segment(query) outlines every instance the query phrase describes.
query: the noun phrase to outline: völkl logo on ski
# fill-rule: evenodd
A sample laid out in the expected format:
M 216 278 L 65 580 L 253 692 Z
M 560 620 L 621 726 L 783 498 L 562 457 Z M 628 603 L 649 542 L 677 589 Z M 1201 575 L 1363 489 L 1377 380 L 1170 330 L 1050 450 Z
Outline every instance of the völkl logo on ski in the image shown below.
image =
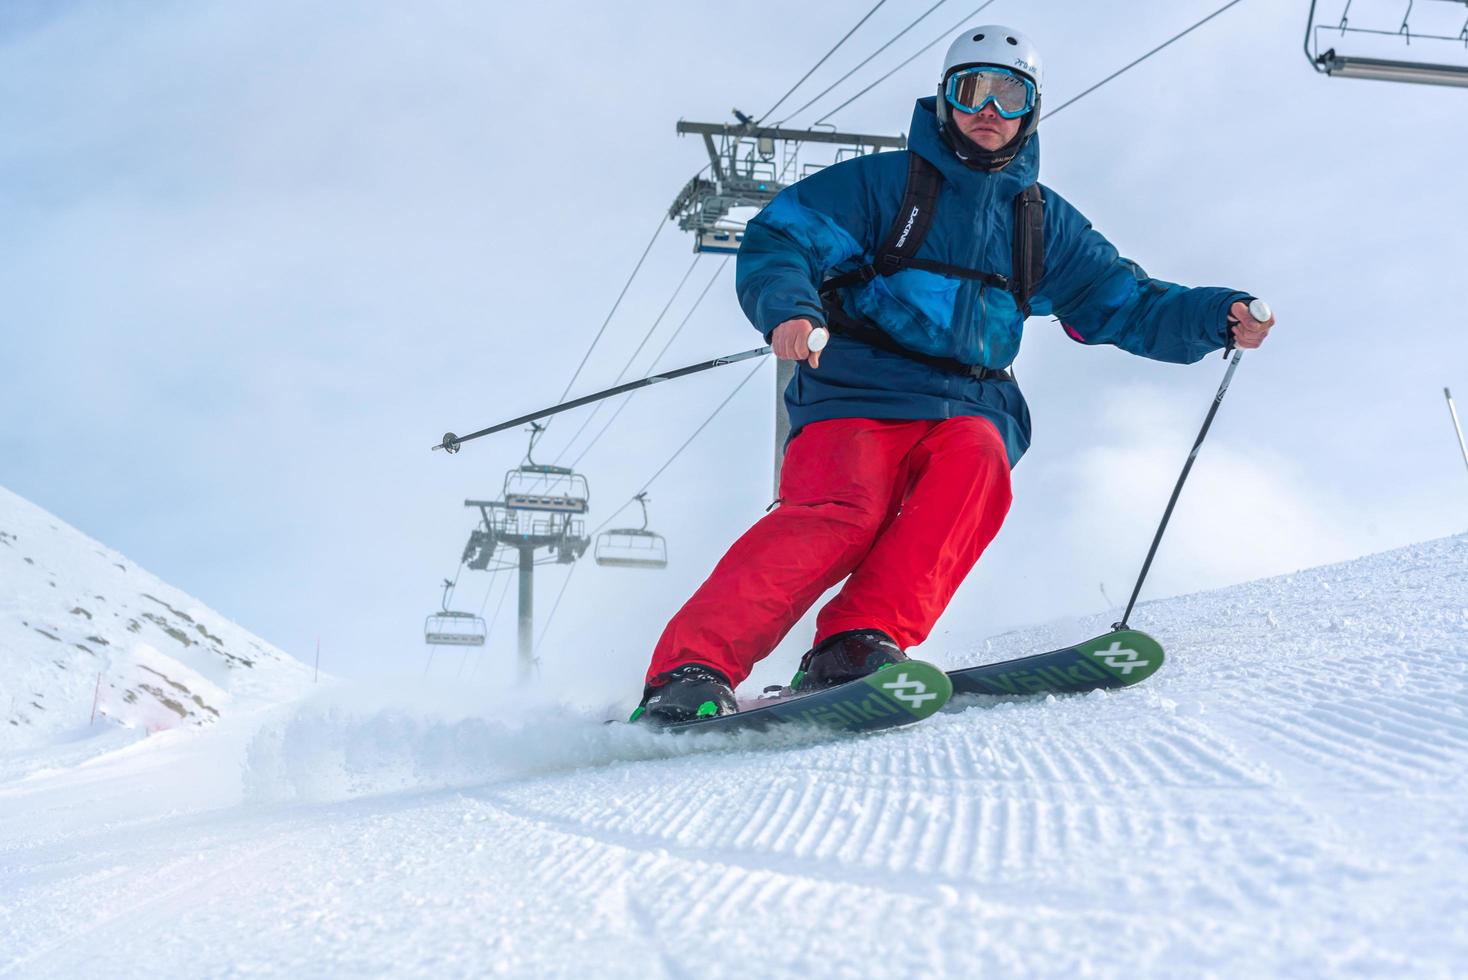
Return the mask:
M 1113 641 L 1108 649 L 1093 652 L 1092 656 L 1103 661 L 1107 666 L 1124 674 L 1130 674 L 1132 670 L 1149 667 L 1150 662 L 1135 650 L 1123 647 L 1119 641 Z
M 1131 686 L 1149 677 L 1163 665 L 1166 655 L 1155 639 L 1139 631 L 1122 629 L 1078 644 L 1024 657 L 948 672 L 957 693 L 1004 695 L 1081 692 L 1099 689 Z
M 920 681 L 912 679 L 904 672 L 898 675 L 894 681 L 884 683 L 882 687 L 893 692 L 895 698 L 916 708 L 931 700 L 937 699 L 939 694 L 928 692 L 927 687 Z

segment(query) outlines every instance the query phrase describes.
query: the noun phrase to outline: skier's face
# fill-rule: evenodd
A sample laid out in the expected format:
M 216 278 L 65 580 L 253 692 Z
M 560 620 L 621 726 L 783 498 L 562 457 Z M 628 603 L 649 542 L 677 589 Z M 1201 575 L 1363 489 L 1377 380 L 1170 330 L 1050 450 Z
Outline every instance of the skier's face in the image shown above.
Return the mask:
M 976 113 L 952 112 L 961 132 L 970 140 L 985 150 L 993 151 L 1002 148 L 1012 140 L 1018 132 L 1024 118 L 1006 119 L 999 115 L 992 102 Z

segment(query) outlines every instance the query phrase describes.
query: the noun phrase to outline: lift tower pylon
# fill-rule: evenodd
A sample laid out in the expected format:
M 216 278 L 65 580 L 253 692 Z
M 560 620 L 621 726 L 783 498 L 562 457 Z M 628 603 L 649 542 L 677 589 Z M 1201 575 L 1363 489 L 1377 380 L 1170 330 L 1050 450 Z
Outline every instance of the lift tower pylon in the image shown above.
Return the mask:
M 708 178 L 701 171 L 682 188 L 669 209 L 669 219 L 678 221 L 681 230 L 694 232 L 694 252 L 737 253 L 744 237 L 743 223 L 729 216 L 735 208 L 762 210 L 784 188 L 828 164 L 801 162 L 800 154 L 803 144 L 835 145 L 834 163 L 885 149 L 906 149 L 906 135 L 888 136 L 843 132 L 836 130 L 759 126 L 750 116 L 735 109 L 736 123 L 677 122 L 679 135 L 701 135 L 709 157 Z M 777 361 L 775 399 L 774 495 L 779 496 L 779 476 L 790 426 L 782 395 L 795 373 L 794 361 Z
M 569 468 L 535 463 L 528 450 L 523 465 L 506 473 L 501 500 L 465 500 L 465 506 L 479 509 L 482 523 L 472 531 L 462 559 L 473 570 L 516 568 L 518 572 L 518 657 L 520 682 L 527 681 L 534 668 L 533 616 L 534 566 L 544 564 L 571 564 L 581 557 L 591 544 L 582 516 L 589 510 L 589 492 L 586 478 Z M 516 553 L 514 566 L 496 561 L 501 548 Z M 535 425 L 531 446 L 542 428 Z M 536 557 L 544 549 L 548 555 Z
M 735 109 L 738 124 L 677 122 L 678 135 L 701 135 L 709 157 L 708 178 L 700 172 L 685 185 L 669 208 L 669 220 L 678 220 L 680 229 L 695 232 L 694 252 L 735 253 L 743 239 L 742 224 L 727 217 L 734 208 L 762 209 L 784 188 L 826 164 L 799 163 L 800 146 L 809 143 L 836 145 L 835 162 L 884 149 L 905 149 L 907 138 L 820 130 L 760 126 Z

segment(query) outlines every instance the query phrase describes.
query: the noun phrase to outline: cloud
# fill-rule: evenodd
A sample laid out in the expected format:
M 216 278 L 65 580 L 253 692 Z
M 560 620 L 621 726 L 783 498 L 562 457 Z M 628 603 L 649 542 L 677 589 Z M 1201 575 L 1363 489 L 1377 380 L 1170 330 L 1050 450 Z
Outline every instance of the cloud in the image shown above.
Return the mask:
M 1201 449 L 1161 545 L 1148 594 L 1196 590 L 1262 577 L 1349 557 L 1350 520 L 1313 485 L 1307 471 L 1263 445 L 1250 445 L 1248 432 L 1224 432 L 1218 423 Z M 1058 478 L 1068 485 L 1065 528 L 1093 554 L 1144 556 L 1201 422 L 1182 415 L 1164 390 L 1149 385 L 1102 391 L 1100 423 L 1114 438 L 1055 466 Z

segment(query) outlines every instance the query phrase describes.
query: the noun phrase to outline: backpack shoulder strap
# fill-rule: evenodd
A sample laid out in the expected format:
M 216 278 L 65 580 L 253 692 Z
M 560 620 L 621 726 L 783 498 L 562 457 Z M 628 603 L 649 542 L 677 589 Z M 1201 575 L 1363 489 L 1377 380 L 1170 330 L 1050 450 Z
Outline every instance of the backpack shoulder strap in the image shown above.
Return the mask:
M 902 199 L 893 222 L 875 253 L 872 263 L 827 280 L 820 286 L 823 292 L 867 282 L 880 275 L 890 275 L 906 266 L 921 246 L 933 222 L 942 183 L 941 172 L 919 154 L 909 150 L 907 175 Z
M 1017 302 L 1025 316 L 1030 315 L 1030 302 L 1035 286 L 1044 274 L 1044 207 L 1043 196 L 1039 183 L 1034 183 L 1025 188 L 1014 200 L 1015 212 L 1013 250 L 1013 285 Z
M 934 221 L 943 178 L 938 169 L 918 153 L 909 150 L 908 171 L 902 200 L 895 218 L 871 263 L 826 280 L 820 286 L 821 294 L 832 295 L 838 289 L 855 286 L 911 267 L 948 276 L 975 280 L 1014 292 L 1022 309 L 1028 316 L 1030 290 L 1043 272 L 1043 202 L 1038 184 L 1029 186 L 1015 198 L 1016 215 L 1013 278 L 924 259 L 915 258 Z
M 916 255 L 933 223 L 943 179 L 937 168 L 918 153 L 909 150 L 909 163 L 903 198 L 893 222 L 875 255 L 874 263 L 879 273 L 885 273 L 886 268 L 899 269 Z

